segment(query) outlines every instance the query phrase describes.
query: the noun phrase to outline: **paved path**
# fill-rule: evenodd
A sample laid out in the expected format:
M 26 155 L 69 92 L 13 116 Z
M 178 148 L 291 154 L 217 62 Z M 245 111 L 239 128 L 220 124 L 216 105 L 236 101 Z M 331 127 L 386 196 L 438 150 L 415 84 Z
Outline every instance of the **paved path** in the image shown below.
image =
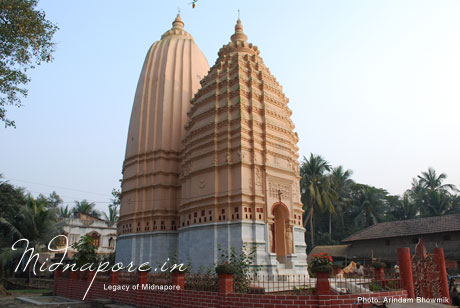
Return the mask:
M 28 308 L 32 307 L 49 308 L 65 308 L 69 307 L 76 308 L 90 308 L 90 304 L 75 304 L 69 305 L 65 304 L 59 305 L 54 304 L 52 305 L 44 305 L 36 306 L 30 303 L 19 300 L 17 297 L 28 297 L 32 298 L 41 296 L 38 293 L 37 295 L 28 293 L 20 294 L 18 293 L 13 295 L 2 297 L 0 297 L 0 308 Z
M 389 304 L 388 307 L 393 308 L 413 308 L 411 307 L 418 308 L 446 308 L 448 307 L 451 308 L 455 306 L 443 305 L 445 304 L 429 303 L 391 303 L 393 304 Z

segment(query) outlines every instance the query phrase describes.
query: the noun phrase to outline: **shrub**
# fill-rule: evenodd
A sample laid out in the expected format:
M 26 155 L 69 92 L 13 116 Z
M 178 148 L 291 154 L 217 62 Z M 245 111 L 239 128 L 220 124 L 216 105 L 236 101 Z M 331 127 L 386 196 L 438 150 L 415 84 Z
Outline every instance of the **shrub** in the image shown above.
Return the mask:
M 233 274 L 237 273 L 237 268 L 233 265 L 227 262 L 220 264 L 215 267 L 215 270 L 217 274 Z
M 219 246 L 218 250 L 220 253 L 220 264 L 227 263 L 231 265 L 235 268 L 234 277 L 233 276 L 235 292 L 239 292 L 244 293 L 249 291 L 251 280 L 251 272 L 255 273 L 260 269 L 256 266 L 254 266 L 254 262 L 256 254 L 256 246 L 253 246 L 252 249 L 249 249 L 245 246 L 243 246 L 241 253 L 237 253 L 234 247 L 231 247 L 230 252 L 222 250 Z

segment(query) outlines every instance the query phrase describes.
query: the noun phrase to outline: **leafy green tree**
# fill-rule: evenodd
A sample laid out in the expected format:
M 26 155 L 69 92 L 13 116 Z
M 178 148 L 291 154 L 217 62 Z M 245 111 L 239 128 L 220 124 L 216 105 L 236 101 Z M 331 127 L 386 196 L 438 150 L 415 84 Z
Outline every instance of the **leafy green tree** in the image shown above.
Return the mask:
M 21 96 L 27 96 L 27 90 L 25 86 L 31 80 L 27 75 L 28 70 L 44 62 L 51 62 L 54 45 L 52 38 L 58 27 L 46 19 L 44 12 L 36 8 L 38 0 L 0 0 L 0 120 L 4 122 L 6 127 L 11 126 L 15 127 L 15 123 L 6 117 L 6 106 L 11 105 L 19 107 L 22 105 L 21 100 Z
M 25 205 L 26 201 L 25 192 L 24 194 L 24 189 L 20 187 L 16 187 L 8 182 L 2 180 L 2 176 L 0 173 L 0 216 L 11 221 L 16 214 L 18 207 L 21 205 Z
M 116 189 L 114 188 L 111 193 L 112 194 L 112 198 L 111 200 L 113 205 L 118 206 L 122 205 L 121 204 L 121 193 L 120 189 Z M 120 178 L 120 182 L 122 181 Z
M 71 247 L 77 251 L 72 258 L 77 266 L 80 267 L 85 264 L 92 263 L 96 264 L 98 262 L 97 249 L 98 249 L 94 242 L 94 239 L 89 235 L 83 235 L 78 242 L 74 243 Z
M 104 212 L 103 214 L 104 218 L 104 220 L 109 224 L 107 225 L 112 226 L 118 222 L 119 214 L 119 207 L 121 203 L 121 193 L 119 189 L 114 189 L 113 188 L 112 193 L 113 198 L 111 199 L 112 203 L 109 205 L 108 210 L 109 210 L 108 214 Z
M 56 208 L 63 204 L 63 200 L 54 190 L 47 198 L 48 207 L 52 207 Z
M 100 218 L 101 214 L 96 210 L 95 209 L 95 203 L 93 202 L 89 202 L 85 199 L 81 200 L 83 201 L 75 201 L 75 204 L 71 211 L 74 213 L 81 213 L 86 214 Z
M 330 164 L 320 156 L 318 155 L 311 154 L 309 159 L 304 158 L 304 159 L 300 167 L 300 183 L 301 197 L 305 210 L 309 209 L 308 219 L 310 226 L 311 245 L 314 246 L 314 234 L 313 217 L 316 210 L 328 211 L 330 213 L 334 213 L 334 209 L 332 201 L 334 196 L 326 172 L 330 172 L 331 168 Z M 307 219 L 304 219 L 304 226 L 306 226 Z

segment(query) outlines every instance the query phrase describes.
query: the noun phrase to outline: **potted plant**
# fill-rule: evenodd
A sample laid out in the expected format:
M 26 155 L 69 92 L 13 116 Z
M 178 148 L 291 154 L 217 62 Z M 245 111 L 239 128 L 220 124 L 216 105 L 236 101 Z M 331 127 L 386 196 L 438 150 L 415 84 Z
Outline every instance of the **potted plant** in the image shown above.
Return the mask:
M 332 271 L 333 267 L 333 260 L 331 256 L 330 256 L 326 253 L 321 253 L 313 255 L 311 262 L 310 260 L 309 268 L 312 273 L 329 273 Z
M 318 253 L 320 254 L 313 255 L 312 259 L 309 265 L 310 272 L 315 273 L 317 278 L 315 291 L 317 295 L 325 295 L 330 294 L 329 275 L 333 268 L 333 258 L 326 253 Z
M 236 267 L 230 263 L 229 262 L 225 262 L 216 266 L 215 270 L 217 274 L 227 274 L 232 275 L 236 273 L 237 271 Z
M 228 262 L 223 262 L 225 263 L 220 264 L 215 267 L 215 270 L 218 275 L 219 292 L 222 293 L 226 294 L 234 292 L 233 291 L 233 275 L 237 272 L 237 268 L 235 266 Z
M 374 261 L 371 265 L 374 269 L 375 275 L 375 280 L 379 281 L 383 281 L 385 276 L 384 271 L 385 267 L 386 269 L 386 264 L 383 262 Z

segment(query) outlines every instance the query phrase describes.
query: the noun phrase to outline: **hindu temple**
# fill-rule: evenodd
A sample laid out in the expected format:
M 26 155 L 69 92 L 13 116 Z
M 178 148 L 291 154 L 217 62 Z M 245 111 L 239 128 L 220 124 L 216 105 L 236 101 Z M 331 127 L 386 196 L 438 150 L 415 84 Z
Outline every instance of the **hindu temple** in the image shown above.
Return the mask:
M 298 138 L 290 118 L 292 114 L 281 86 L 265 65 L 256 46 L 249 42 L 239 18 L 229 42 L 219 50 L 217 59 L 211 68 L 191 35 L 184 30 L 184 24 L 179 14 L 169 30 L 148 51 L 140 76 L 134 100 L 128 134 L 123 173 L 121 204 L 116 257 L 117 262 L 141 264 L 148 261 L 154 266 L 162 263 L 176 254 L 181 262 L 191 261 L 193 268 L 213 267 L 219 260 L 221 250 L 230 251 L 233 246 L 237 251 L 255 249 L 255 262 L 264 274 L 307 274 L 306 251 L 299 186 Z

